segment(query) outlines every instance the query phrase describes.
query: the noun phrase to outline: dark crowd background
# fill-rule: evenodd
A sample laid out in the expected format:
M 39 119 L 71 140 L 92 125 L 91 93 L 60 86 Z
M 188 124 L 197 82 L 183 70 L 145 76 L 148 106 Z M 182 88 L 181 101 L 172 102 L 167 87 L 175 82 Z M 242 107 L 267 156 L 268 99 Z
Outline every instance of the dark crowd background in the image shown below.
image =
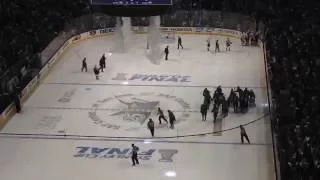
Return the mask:
M 279 179 L 286 180 L 320 180 L 320 59 L 320 30 L 319 26 L 320 22 L 319 1 L 313 0 L 213 0 L 174 0 L 174 4 L 167 14 L 161 16 L 161 26 L 182 26 L 217 27 L 247 31 L 261 31 L 261 40 L 265 43 L 266 53 L 268 78 L 271 89 L 271 97 L 272 127 L 275 145 L 277 172 Z M 14 95 L 23 89 L 33 77 L 35 77 L 43 65 L 43 59 L 49 59 L 60 46 L 56 46 L 69 37 L 90 30 L 115 26 L 115 18 L 101 13 L 93 12 L 88 0 L 77 0 L 73 1 L 61 0 L 1 0 L 0 5 L 0 111 L 1 112 L 12 102 Z M 132 25 L 148 25 L 147 18 L 132 18 Z

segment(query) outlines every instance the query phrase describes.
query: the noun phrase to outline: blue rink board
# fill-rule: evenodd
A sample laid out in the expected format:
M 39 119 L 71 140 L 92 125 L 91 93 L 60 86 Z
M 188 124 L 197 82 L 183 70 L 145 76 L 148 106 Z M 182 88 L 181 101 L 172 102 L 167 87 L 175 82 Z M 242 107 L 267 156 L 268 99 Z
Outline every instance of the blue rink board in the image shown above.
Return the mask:
M 172 5 L 172 0 L 91 0 L 91 4 L 96 5 Z

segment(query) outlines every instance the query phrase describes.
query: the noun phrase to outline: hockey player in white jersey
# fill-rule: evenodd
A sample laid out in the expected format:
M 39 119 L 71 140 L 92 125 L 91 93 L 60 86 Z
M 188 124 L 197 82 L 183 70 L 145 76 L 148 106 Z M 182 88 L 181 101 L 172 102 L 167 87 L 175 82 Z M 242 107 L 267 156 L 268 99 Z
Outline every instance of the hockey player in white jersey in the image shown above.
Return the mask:
M 227 38 L 226 43 L 226 51 L 231 51 L 231 45 L 232 43 L 229 38 Z

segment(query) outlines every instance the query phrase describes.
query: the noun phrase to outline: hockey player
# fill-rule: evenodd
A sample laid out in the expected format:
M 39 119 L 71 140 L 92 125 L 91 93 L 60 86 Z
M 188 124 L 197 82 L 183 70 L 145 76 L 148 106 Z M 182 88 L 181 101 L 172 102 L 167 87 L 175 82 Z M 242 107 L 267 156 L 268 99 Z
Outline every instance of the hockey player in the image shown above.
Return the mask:
M 213 120 L 214 123 L 216 123 L 217 116 L 218 114 L 219 108 L 215 103 L 214 106 L 212 110 L 214 119 Z
M 202 121 L 206 121 L 207 112 L 208 108 L 208 105 L 204 104 L 202 104 L 201 107 L 200 112 L 201 110 L 202 120 Z
M 172 111 L 170 110 L 168 110 L 169 119 L 170 123 L 170 128 L 173 129 L 174 127 L 174 123 L 176 120 L 174 115 Z
M 205 88 L 203 92 L 204 99 L 204 103 L 202 104 L 206 105 L 207 109 L 209 108 L 211 101 L 210 91 L 206 88 Z
M 93 70 L 96 77 L 96 80 L 99 80 L 99 74 L 100 72 L 96 65 L 95 65 Z
M 246 131 L 242 125 L 240 125 L 240 129 L 241 139 L 242 145 L 244 142 L 243 138 L 246 138 L 247 141 L 250 145 L 250 141 L 246 132 Z
M 87 72 L 87 68 L 86 57 L 85 57 L 82 62 L 82 66 L 81 71 L 82 73 L 84 69 L 86 73 Z
M 250 93 L 248 89 L 246 87 L 243 92 L 244 97 L 245 96 L 249 96 Z
M 233 88 L 231 88 L 230 93 L 228 99 L 228 105 L 229 107 L 232 103 L 235 95 L 235 91 L 234 93 Z
M 220 52 L 219 44 L 219 40 L 216 40 L 215 48 L 215 52 Z
M 242 94 L 243 100 L 242 104 L 243 108 L 243 112 L 247 112 L 249 107 L 249 95 L 250 93 L 248 89 L 246 87 L 243 92 L 243 96 Z
M 152 119 L 150 118 L 147 125 L 149 130 L 150 130 L 150 132 L 153 138 L 154 136 L 154 123 Z
M 218 86 L 213 95 L 213 98 L 212 98 L 214 102 L 214 105 L 215 103 L 218 107 L 219 109 L 219 107 L 222 102 L 223 97 L 224 99 L 224 95 L 222 91 L 221 86 Z
M 245 46 L 246 41 L 245 38 L 245 33 L 243 32 L 241 36 L 241 45 L 244 46 Z
M 210 49 L 210 39 L 208 37 L 207 42 L 207 50 L 209 53 Z
M 180 36 L 178 36 L 178 49 L 181 47 L 183 50 L 182 41 L 182 40 Z
M 233 102 L 231 103 L 233 103 L 234 113 L 238 113 L 239 109 L 239 98 L 237 94 L 235 94 L 233 98 Z
M 104 53 L 103 55 L 100 59 L 100 62 L 99 63 L 101 72 L 104 72 L 103 69 L 106 68 L 106 58 Z
M 206 87 L 203 91 L 203 96 L 205 97 L 210 96 L 210 92 Z
M 222 103 L 222 112 L 224 117 L 228 116 L 229 109 L 228 102 L 228 101 L 224 99 Z
M 255 103 L 255 94 L 252 89 L 249 91 L 249 100 L 251 108 L 252 106 L 255 107 L 256 106 Z
M 133 144 L 132 145 L 132 158 L 131 156 L 132 162 L 133 164 L 131 165 L 136 166 L 134 165 L 139 164 L 138 158 L 138 154 L 139 148 Z
M 232 43 L 229 38 L 227 38 L 226 43 L 226 51 L 231 51 L 231 45 Z
M 168 50 L 169 46 L 166 46 L 165 51 L 164 49 L 165 56 L 165 60 L 168 60 L 169 48 Z
M 160 108 L 159 106 L 158 108 L 158 113 L 156 113 L 160 116 L 158 118 L 159 120 L 159 124 L 163 123 L 161 121 L 162 118 L 166 123 L 168 123 L 167 119 L 165 117 L 163 112 Z
M 245 33 L 245 45 L 248 46 L 249 46 L 250 38 L 250 31 L 246 32 Z

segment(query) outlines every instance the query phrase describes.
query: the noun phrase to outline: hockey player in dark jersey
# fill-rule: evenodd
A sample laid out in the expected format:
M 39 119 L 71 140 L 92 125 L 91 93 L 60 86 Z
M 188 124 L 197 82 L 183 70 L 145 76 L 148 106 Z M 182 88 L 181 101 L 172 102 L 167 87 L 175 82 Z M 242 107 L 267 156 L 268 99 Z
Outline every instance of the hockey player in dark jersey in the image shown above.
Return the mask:
M 207 42 L 207 51 L 210 51 L 210 39 L 208 37 Z
M 249 102 L 251 107 L 255 107 L 256 106 L 255 101 L 255 94 L 252 89 L 249 91 Z
M 181 47 L 183 50 L 182 41 L 182 40 L 180 36 L 178 36 L 178 49 Z
M 222 103 L 222 113 L 224 117 L 228 116 L 229 110 L 228 101 L 224 99 Z
M 245 129 L 242 125 L 238 126 L 240 127 L 240 132 L 242 145 L 244 143 L 244 139 L 242 138 L 245 138 L 250 145 L 250 141 Z
M 210 92 L 206 87 L 203 91 L 203 96 L 206 97 L 210 96 Z
M 136 166 L 134 165 L 139 164 L 138 155 L 139 148 L 133 144 L 132 145 L 132 153 L 131 157 L 132 161 L 133 164 L 131 165 Z
M 168 110 L 169 120 L 170 124 L 170 128 L 173 129 L 174 128 L 174 124 L 176 120 L 175 116 L 171 110 Z
M 229 38 L 227 38 L 226 43 L 226 51 L 231 51 L 231 45 L 232 43 Z
M 150 131 L 152 137 L 154 137 L 154 123 L 152 119 L 150 118 L 147 124 L 147 126 Z
M 233 103 L 234 113 L 238 113 L 239 111 L 239 98 L 237 94 L 235 94 L 233 98 L 232 105 Z
M 106 58 L 104 53 L 103 55 L 100 59 L 100 62 L 99 63 L 101 72 L 104 72 L 103 69 L 106 68 Z
M 209 105 L 203 104 L 202 104 L 200 108 L 201 116 L 202 114 L 202 121 L 206 121 L 208 106 Z
M 163 112 L 160 107 L 158 107 L 158 111 L 157 115 L 159 115 L 159 119 L 158 117 L 159 121 L 159 124 L 163 123 L 161 121 L 162 118 L 166 123 L 168 123 L 167 119 L 165 117 Z
M 96 65 L 95 65 L 93 70 L 96 77 L 96 80 L 99 80 L 99 74 L 100 72 Z
M 216 123 L 217 118 L 219 110 L 219 108 L 215 103 L 212 110 L 213 116 L 213 123 Z
M 85 57 L 82 62 L 82 66 L 81 71 L 82 73 L 84 69 L 86 73 L 87 72 L 87 68 L 86 57 Z
M 210 91 L 206 88 L 205 88 L 203 92 L 204 100 L 203 104 L 205 105 L 207 109 L 209 108 L 211 101 Z
M 165 51 L 164 49 L 165 56 L 165 60 L 168 60 L 169 48 L 168 50 L 169 46 L 166 46 Z
M 215 52 L 220 52 L 219 44 L 219 40 L 216 40 L 215 48 Z

